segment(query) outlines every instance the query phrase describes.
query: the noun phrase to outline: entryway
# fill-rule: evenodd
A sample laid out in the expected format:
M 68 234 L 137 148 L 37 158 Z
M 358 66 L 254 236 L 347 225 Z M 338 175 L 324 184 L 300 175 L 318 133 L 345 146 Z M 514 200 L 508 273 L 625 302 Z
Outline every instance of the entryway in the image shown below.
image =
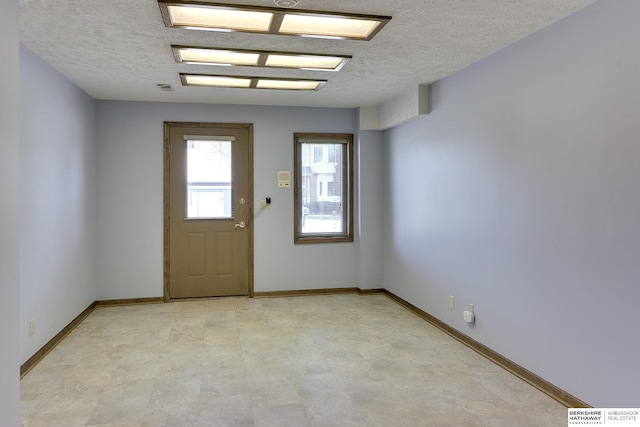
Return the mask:
M 253 205 L 252 154 L 253 124 L 190 123 L 186 122 L 165 122 L 164 133 L 165 228 L 164 232 L 165 262 L 165 300 L 184 298 L 248 295 L 253 295 L 253 262 L 252 225 Z

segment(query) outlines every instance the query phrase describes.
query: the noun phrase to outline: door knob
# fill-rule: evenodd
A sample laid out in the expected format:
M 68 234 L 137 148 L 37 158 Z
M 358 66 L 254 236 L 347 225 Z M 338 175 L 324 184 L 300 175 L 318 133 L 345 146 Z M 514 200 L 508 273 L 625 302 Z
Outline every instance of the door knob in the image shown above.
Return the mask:
M 246 227 L 246 223 L 243 221 L 241 221 L 241 222 L 234 225 L 235 228 L 238 229 L 244 229 Z

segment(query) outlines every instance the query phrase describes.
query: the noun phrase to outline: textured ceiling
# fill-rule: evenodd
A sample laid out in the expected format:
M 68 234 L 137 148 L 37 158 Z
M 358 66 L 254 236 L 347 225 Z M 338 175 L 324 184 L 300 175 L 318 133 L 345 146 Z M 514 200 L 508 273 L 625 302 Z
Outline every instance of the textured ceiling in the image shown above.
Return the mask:
M 20 0 L 20 41 L 95 99 L 297 106 L 352 107 L 376 105 L 415 85 L 432 83 L 596 1 L 594 0 L 301 0 L 296 8 L 385 15 L 392 16 L 392 21 L 371 41 L 322 40 L 288 36 L 224 33 L 165 28 L 156 0 Z M 339 72 L 324 72 L 236 67 L 196 66 L 175 63 L 170 48 L 171 44 L 353 55 L 353 59 Z M 327 79 L 328 83 L 317 92 L 182 87 L 179 72 Z M 272 0 L 220 0 L 225 3 L 275 6 Z M 159 83 L 169 83 L 175 88 L 174 92 L 162 92 L 155 85 Z

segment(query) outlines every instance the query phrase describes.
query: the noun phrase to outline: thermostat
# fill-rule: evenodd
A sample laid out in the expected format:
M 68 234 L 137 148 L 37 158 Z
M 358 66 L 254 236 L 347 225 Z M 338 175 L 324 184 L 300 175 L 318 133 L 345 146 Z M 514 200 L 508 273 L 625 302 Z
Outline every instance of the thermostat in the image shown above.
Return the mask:
M 279 188 L 286 188 L 290 187 L 291 175 L 290 171 L 278 171 L 277 174 L 277 184 Z

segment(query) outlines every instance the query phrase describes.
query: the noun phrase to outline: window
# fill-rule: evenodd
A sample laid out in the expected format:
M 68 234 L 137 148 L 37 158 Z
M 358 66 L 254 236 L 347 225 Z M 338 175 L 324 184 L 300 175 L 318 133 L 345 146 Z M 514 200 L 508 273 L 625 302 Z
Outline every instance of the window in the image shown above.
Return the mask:
M 339 192 L 336 192 L 335 183 L 333 182 L 328 182 L 328 187 L 327 191 L 329 196 L 335 196 L 339 195 Z
M 331 163 L 335 163 L 336 159 L 336 145 L 331 144 L 331 145 L 328 146 L 328 161 Z M 339 147 L 338 145 L 338 149 L 339 151 Z
M 187 147 L 186 164 L 186 206 L 185 219 L 196 219 L 231 218 L 232 214 L 232 186 L 231 177 L 232 167 L 231 154 L 233 137 L 223 137 L 219 139 L 211 139 L 214 137 L 204 137 L 196 139 L 193 135 L 185 141 Z
M 330 134 L 294 133 L 295 153 L 294 200 L 294 243 L 353 242 L 353 134 Z

